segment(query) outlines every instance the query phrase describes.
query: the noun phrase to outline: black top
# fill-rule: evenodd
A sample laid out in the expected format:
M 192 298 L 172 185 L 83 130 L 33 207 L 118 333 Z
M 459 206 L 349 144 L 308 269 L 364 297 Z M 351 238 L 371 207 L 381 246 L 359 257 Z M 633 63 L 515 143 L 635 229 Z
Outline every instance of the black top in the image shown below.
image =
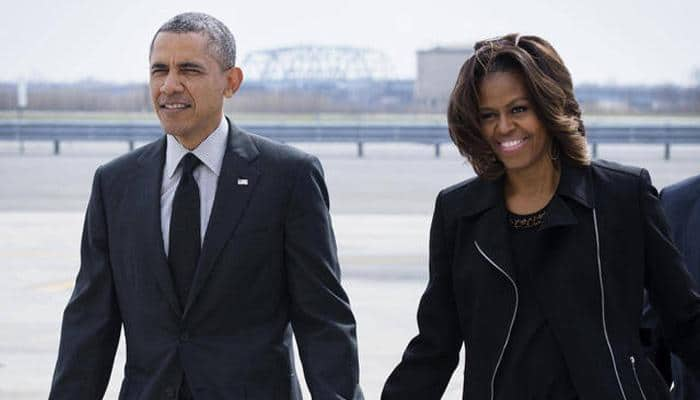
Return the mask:
M 504 354 L 496 383 L 496 399 L 502 400 L 511 399 L 536 400 L 552 399 L 561 400 L 572 400 L 578 398 L 573 386 L 560 346 L 553 333 L 539 303 L 531 277 L 537 273 L 537 266 L 541 264 L 539 260 L 547 250 L 540 229 L 546 216 L 546 208 L 538 212 L 527 215 L 517 215 L 508 213 L 508 219 L 512 256 L 517 273 L 513 277 L 518 287 L 519 297 L 519 305 L 510 340 Z

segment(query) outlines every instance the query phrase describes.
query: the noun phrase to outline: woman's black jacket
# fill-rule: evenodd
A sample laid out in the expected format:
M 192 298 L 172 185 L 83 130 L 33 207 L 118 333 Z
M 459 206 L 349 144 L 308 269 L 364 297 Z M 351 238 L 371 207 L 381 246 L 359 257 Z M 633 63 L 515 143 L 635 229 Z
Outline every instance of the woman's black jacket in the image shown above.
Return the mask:
M 700 296 L 669 236 L 669 229 L 647 171 L 606 162 L 595 162 L 586 167 L 576 167 L 563 163 L 559 185 L 541 229 L 549 250 L 532 278 L 539 302 L 561 349 L 574 386 L 581 400 L 648 400 L 669 398 L 665 382 L 643 354 L 640 336 L 640 322 L 645 289 L 662 322 L 664 331 L 673 351 L 681 357 L 689 368 L 700 371 Z M 440 399 L 457 364 L 460 346 L 464 343 L 466 356 L 464 375 L 463 400 L 492 400 L 499 384 L 498 368 L 505 352 L 518 309 L 519 297 L 517 283 L 512 279 L 514 268 L 509 248 L 502 180 L 490 181 L 474 178 L 444 190 L 438 195 L 430 233 L 429 282 L 418 309 L 419 334 L 410 342 L 400 363 L 389 377 L 382 395 L 383 400 Z

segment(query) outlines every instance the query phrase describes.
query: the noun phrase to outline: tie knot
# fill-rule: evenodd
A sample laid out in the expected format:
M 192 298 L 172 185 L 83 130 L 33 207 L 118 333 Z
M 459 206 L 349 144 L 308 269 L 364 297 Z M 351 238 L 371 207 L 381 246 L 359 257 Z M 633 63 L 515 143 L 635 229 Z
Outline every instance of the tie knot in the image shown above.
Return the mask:
M 183 170 L 183 174 L 191 174 L 194 169 L 201 164 L 201 160 L 197 156 L 192 153 L 188 153 L 182 158 L 181 163 Z

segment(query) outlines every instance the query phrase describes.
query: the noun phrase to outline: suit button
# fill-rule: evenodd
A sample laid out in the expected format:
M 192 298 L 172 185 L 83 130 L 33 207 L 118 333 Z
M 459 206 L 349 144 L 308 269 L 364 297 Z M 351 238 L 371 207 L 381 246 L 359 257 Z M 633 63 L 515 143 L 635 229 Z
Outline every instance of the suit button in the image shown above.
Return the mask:
M 168 388 L 166 388 L 165 392 L 166 398 L 172 399 L 176 397 L 175 396 L 176 392 L 174 388 L 170 387 Z
M 180 337 L 181 341 L 186 342 L 189 340 L 189 334 L 186 332 L 182 332 Z

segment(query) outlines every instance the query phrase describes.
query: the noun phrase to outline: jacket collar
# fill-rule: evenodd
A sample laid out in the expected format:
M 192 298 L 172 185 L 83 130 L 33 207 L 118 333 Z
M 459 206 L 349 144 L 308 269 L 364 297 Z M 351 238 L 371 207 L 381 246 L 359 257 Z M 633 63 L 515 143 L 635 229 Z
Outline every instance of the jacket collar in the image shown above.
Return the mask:
M 557 188 L 557 194 L 569 198 L 590 209 L 595 208 L 595 201 L 592 178 L 591 170 L 590 166 L 580 166 L 572 165 L 569 161 L 563 160 L 561 164 L 562 171 L 559 184 Z
M 259 151 L 249 134 L 245 133 L 240 129 L 227 117 L 226 117 L 229 127 L 228 147 L 227 151 L 229 151 L 249 162 L 252 162 L 259 155 Z
M 486 181 L 479 178 L 467 184 L 468 188 L 464 190 L 461 202 L 463 217 L 470 218 L 475 217 L 473 230 L 475 243 L 483 253 L 489 257 L 489 261 L 500 268 L 510 277 L 515 276 L 515 265 L 512 261 L 512 256 L 508 248 L 510 238 L 504 194 L 504 177 L 491 181 Z M 571 207 L 573 202 L 592 209 L 594 203 L 593 197 L 590 167 L 576 167 L 562 162 L 562 172 L 557 190 L 550 203 L 543 224 L 538 228 L 541 230 L 575 225 L 579 222 L 575 212 Z
M 258 156 L 259 151 L 249 135 L 246 134 L 241 130 L 227 117 L 225 117 L 228 123 L 227 146 L 226 152 L 231 152 L 249 162 L 254 160 Z M 153 167 L 157 166 L 162 169 L 165 161 L 166 144 L 167 140 L 165 134 L 145 149 L 138 159 L 140 165 L 148 167 Z
M 590 166 L 579 166 L 573 165 L 564 159 L 561 164 L 561 174 L 559 183 L 553 200 L 557 203 L 557 197 L 561 196 L 572 200 L 590 209 L 595 207 L 594 195 L 592 181 L 591 170 Z M 465 217 L 475 216 L 488 210 L 503 205 L 504 201 L 504 191 L 505 175 L 496 179 L 488 181 L 477 177 L 470 185 L 476 185 L 472 190 L 468 190 L 465 194 L 465 201 L 460 205 L 463 207 L 461 215 Z M 560 206 L 555 204 L 557 208 Z

